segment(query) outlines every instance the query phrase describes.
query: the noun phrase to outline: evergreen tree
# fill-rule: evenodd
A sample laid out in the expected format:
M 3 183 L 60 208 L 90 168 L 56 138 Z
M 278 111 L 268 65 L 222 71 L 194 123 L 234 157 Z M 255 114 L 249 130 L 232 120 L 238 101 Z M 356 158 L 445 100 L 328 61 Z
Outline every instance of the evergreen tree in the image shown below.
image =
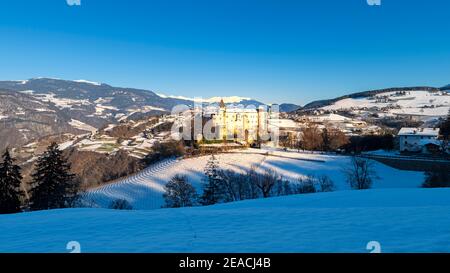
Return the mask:
M 425 180 L 423 184 L 422 183 L 422 187 L 427 188 L 445 188 L 450 187 L 450 171 L 446 168 L 437 168 L 433 171 L 425 172 Z
M 38 158 L 36 165 L 35 171 L 32 175 L 30 206 L 31 210 L 41 210 L 70 207 L 76 199 L 79 185 L 75 180 L 75 176 L 70 173 L 70 165 L 63 156 L 56 143 L 52 143 L 43 155 Z
M 22 177 L 20 173 L 20 167 L 14 164 L 14 160 L 7 149 L 2 157 L 4 161 L 0 165 L 0 214 L 5 213 L 16 213 L 21 211 L 21 197 L 23 196 L 23 192 L 20 187 L 21 187 L 21 183 Z
M 200 199 L 200 203 L 203 205 L 212 205 L 217 203 L 220 201 L 222 189 L 222 181 L 223 179 L 219 167 L 218 161 L 213 154 L 208 161 L 204 171 L 206 178 L 205 184 L 204 188 L 203 193 Z
M 440 126 L 440 133 L 443 137 L 444 140 L 450 140 L 450 110 L 449 113 L 445 121 L 442 122 Z

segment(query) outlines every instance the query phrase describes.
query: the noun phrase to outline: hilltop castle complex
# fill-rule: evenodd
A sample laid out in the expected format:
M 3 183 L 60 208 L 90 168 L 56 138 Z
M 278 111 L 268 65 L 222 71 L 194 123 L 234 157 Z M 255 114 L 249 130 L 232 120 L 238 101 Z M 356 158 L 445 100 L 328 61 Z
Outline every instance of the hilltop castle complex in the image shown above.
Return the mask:
M 225 105 L 222 99 L 219 105 L 203 107 L 195 107 L 188 110 L 181 110 L 172 115 L 175 121 L 174 126 L 176 135 L 186 140 L 207 141 L 233 141 L 245 144 L 251 145 L 261 141 L 270 141 L 275 133 L 276 136 L 279 128 L 273 124 L 279 118 L 278 111 L 278 106 L 269 107 L 261 104 L 259 107 L 238 105 Z
M 269 125 L 269 116 L 270 114 L 265 107 L 253 108 L 247 108 L 243 107 L 239 108 L 227 108 L 223 100 L 220 103 L 218 111 L 206 115 L 212 120 L 213 128 L 212 132 L 215 134 L 215 138 L 220 140 L 224 139 L 244 142 L 251 144 L 261 139 L 261 134 L 267 134 Z

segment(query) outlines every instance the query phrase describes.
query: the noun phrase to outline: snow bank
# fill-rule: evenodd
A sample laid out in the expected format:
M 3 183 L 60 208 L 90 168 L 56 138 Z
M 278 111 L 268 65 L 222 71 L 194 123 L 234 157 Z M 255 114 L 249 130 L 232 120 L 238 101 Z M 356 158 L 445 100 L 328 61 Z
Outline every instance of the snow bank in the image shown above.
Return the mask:
M 368 252 L 365 245 L 370 241 L 379 241 L 382 252 L 450 252 L 450 234 L 448 230 L 450 223 L 450 189 L 385 189 L 381 190 L 347 191 L 301 195 L 245 201 L 215 206 L 178 209 L 166 209 L 147 211 L 120 211 L 96 209 L 69 209 L 0 216 L 2 231 L 0 235 L 0 252 L 67 252 L 66 245 L 69 241 L 79 241 L 82 252 L 250 252 Z

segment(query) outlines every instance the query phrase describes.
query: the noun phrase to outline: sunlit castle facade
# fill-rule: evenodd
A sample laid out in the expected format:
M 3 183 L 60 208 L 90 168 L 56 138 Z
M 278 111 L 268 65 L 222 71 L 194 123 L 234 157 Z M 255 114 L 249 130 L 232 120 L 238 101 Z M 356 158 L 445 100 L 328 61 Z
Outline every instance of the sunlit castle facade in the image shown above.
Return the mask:
M 212 123 L 213 128 L 211 130 L 217 140 L 232 140 L 251 144 L 261 139 L 263 134 L 268 134 L 269 114 L 265 106 L 261 106 L 257 108 L 247 107 L 227 107 L 222 99 L 217 110 L 211 113 L 211 112 L 207 114 Z

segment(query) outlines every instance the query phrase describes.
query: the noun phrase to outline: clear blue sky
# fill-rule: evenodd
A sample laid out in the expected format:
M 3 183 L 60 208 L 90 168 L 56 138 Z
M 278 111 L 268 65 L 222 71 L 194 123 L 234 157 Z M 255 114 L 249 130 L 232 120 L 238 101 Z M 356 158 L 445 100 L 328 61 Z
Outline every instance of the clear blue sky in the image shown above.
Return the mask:
M 366 0 L 147 0 L 81 0 L 81 6 L 68 6 L 65 0 L 0 0 L 0 79 L 24 79 L 42 76 L 69 79 L 84 79 L 103 82 L 118 86 L 143 88 L 166 94 L 203 97 L 236 95 L 255 98 L 265 102 L 291 102 L 300 104 L 362 90 L 395 86 L 424 85 L 442 86 L 450 83 L 450 0 L 382 0 L 382 5 L 377 7 L 367 5 Z

